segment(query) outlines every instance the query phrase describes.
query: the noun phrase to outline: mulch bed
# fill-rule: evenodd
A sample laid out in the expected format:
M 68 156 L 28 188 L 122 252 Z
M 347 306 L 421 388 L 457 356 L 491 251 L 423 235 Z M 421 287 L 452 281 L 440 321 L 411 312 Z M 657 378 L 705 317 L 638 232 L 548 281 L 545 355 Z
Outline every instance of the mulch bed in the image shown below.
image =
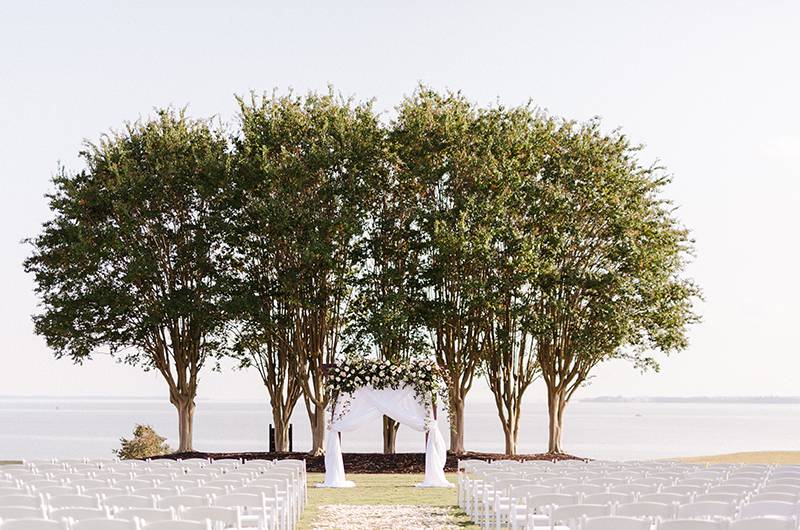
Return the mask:
M 399 453 L 393 454 L 371 453 L 343 453 L 344 468 L 349 473 L 423 473 L 425 466 L 425 453 Z M 231 459 L 242 459 L 246 460 L 255 459 L 306 459 L 307 472 L 324 472 L 324 456 L 311 456 L 304 452 L 281 453 L 257 452 L 229 453 L 186 452 L 167 455 L 153 458 L 184 459 L 192 458 Z M 566 454 L 527 454 L 510 456 L 498 453 L 466 452 L 460 455 L 448 453 L 445 471 L 452 472 L 457 470 L 458 459 L 502 460 L 574 460 L 582 458 Z

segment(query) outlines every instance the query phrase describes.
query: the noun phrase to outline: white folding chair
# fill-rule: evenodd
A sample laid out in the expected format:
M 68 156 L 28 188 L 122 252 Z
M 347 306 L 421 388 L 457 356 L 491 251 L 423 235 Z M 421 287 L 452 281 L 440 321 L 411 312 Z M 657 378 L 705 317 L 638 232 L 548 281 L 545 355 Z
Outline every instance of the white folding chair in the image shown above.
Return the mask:
M 607 516 L 608 517 L 585 518 L 582 523 L 582 530 L 651 530 L 650 522 L 646 519 L 640 519 L 631 517 Z

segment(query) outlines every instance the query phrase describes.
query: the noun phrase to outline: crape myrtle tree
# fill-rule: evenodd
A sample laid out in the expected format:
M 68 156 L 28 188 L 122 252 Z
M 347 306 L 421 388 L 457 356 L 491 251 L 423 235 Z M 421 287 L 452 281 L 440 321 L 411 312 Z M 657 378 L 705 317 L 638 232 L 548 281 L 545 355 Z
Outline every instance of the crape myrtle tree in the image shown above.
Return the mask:
M 482 110 L 477 122 L 483 139 L 476 148 L 484 165 L 483 198 L 481 202 L 490 236 L 487 255 L 484 294 L 487 306 L 480 347 L 487 383 L 493 395 L 504 434 L 506 455 L 516 454 L 523 396 L 539 373 L 535 339 L 529 326 L 529 314 L 536 309 L 537 291 L 531 281 L 536 275 L 538 264 L 537 248 L 538 240 L 536 204 L 529 200 L 541 162 L 539 154 L 543 145 L 550 137 L 553 122 L 530 107 L 525 106 L 511 109 L 499 107 Z
M 337 96 L 330 91 L 325 94 L 310 93 L 303 98 L 290 94 L 240 99 L 241 132 L 235 143 L 237 166 L 234 183 L 242 200 L 243 230 L 253 230 L 258 233 L 243 236 L 242 261 L 245 265 L 244 276 L 255 275 L 258 292 L 254 293 L 267 312 L 274 311 L 275 319 L 264 314 L 262 336 L 276 335 L 275 352 L 286 357 L 285 368 L 299 378 L 312 432 L 312 453 L 319 454 L 324 450 L 326 396 L 323 366 L 334 362 L 343 345 L 341 341 L 352 297 L 355 271 L 362 266 L 361 240 L 374 193 L 373 181 L 383 165 L 381 128 L 370 103 L 357 103 Z
M 419 188 L 413 180 L 402 178 L 396 168 L 397 161 L 388 148 L 385 155 L 385 167 L 377 175 L 373 206 L 367 222 L 363 244 L 363 266 L 356 280 L 357 293 L 351 306 L 352 315 L 348 332 L 348 353 L 369 356 L 373 355 L 391 361 L 400 361 L 430 355 L 430 348 L 426 339 L 422 309 L 424 294 L 420 275 L 424 246 L 416 222 Z M 383 416 L 383 452 L 391 455 L 396 449 L 396 439 L 399 423 L 388 416 Z
M 596 119 L 585 124 L 562 122 L 545 145 L 535 188 L 529 196 L 533 206 L 527 210 L 533 218 L 537 265 L 531 288 L 537 290 L 535 304 L 530 308 L 529 326 L 536 339 L 536 355 L 547 390 L 549 414 L 549 452 L 562 452 L 563 417 L 566 404 L 599 363 L 612 359 L 626 359 L 643 369 L 659 367 L 653 352 L 671 352 L 687 346 L 686 327 L 697 319 L 692 306 L 700 291 L 683 274 L 692 243 L 686 230 L 677 222 L 672 204 L 662 196 L 669 179 L 661 168 L 640 165 L 636 149 L 620 132 L 603 133 Z
M 481 295 L 485 278 L 485 254 L 490 230 L 486 226 L 487 219 L 483 214 L 482 163 L 476 149 L 481 132 L 476 125 L 477 109 L 460 94 L 450 93 L 440 94 L 421 86 L 416 92 L 401 103 L 390 133 L 390 144 L 397 158 L 396 167 L 399 179 L 415 193 L 417 202 L 411 226 L 419 233 L 420 242 L 423 246 L 420 276 L 425 295 L 421 311 L 436 361 L 448 379 L 449 401 L 451 423 L 450 450 L 456 453 L 464 452 L 464 403 L 480 364 L 479 345 L 481 324 L 484 316 L 484 302 Z
M 227 264 L 219 258 L 219 192 L 227 177 L 229 156 L 226 138 L 205 121 L 188 119 L 182 111 L 160 110 L 154 118 L 127 125 L 122 131 L 111 133 L 81 153 L 87 168 L 74 174 L 62 169 L 54 179 L 54 191 L 48 196 L 53 218 L 44 224 L 41 233 L 30 241 L 34 253 L 25 261 L 25 269 L 33 274 L 42 309 L 34 318 L 36 332 L 44 337 L 57 358 L 67 357 L 80 364 L 100 352 L 108 353 L 125 363 L 160 372 L 168 385 L 170 402 L 178 409 L 179 451 L 192 451 L 193 417 L 200 370 L 212 358 L 220 353 L 224 316 L 221 310 L 219 280 L 226 275 Z

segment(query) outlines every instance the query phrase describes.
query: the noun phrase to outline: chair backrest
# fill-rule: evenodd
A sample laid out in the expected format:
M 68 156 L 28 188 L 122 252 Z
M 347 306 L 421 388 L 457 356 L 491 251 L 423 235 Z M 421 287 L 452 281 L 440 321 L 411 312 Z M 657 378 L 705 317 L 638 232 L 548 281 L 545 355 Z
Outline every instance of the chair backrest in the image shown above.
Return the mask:
M 40 508 L 43 504 L 41 496 L 27 495 L 8 495 L 6 496 L 0 496 L 0 506 L 12 506 L 36 508 Z
M 629 517 L 609 516 L 604 517 L 586 518 L 581 525 L 582 530 L 650 530 L 650 523 L 648 520 Z
M 68 530 L 68 521 L 55 521 L 44 519 L 18 519 L 16 520 L 12 520 L 4 521 L 0 527 L 3 530 Z
M 768 482 L 768 484 L 773 485 L 789 485 L 800 486 L 800 478 L 796 477 L 780 477 L 778 478 L 771 478 Z
M 83 478 L 85 479 L 71 480 L 68 484 L 75 486 L 79 486 L 82 488 L 89 488 L 106 487 L 110 485 L 108 480 L 93 479 Z
M 729 485 L 722 485 L 710 487 L 707 491 L 707 493 L 726 493 L 738 495 L 743 495 L 753 491 L 754 488 L 749 486 L 728 484 Z
M 71 526 L 70 530 L 139 530 L 136 522 L 132 520 L 105 518 L 98 518 L 96 519 L 86 519 L 74 522 Z
M 208 497 L 187 495 L 178 495 L 174 496 L 157 498 L 157 505 L 161 508 L 173 508 L 177 509 L 181 507 L 200 507 L 209 505 Z
M 583 497 L 583 502 L 587 504 L 623 504 L 633 502 L 634 498 L 633 494 L 605 492 L 607 493 L 602 493 L 590 494 Z
M 213 506 L 229 507 L 254 508 L 263 508 L 265 503 L 264 496 L 251 493 L 229 493 L 229 494 L 213 497 Z
M 651 502 L 636 502 L 617 506 L 615 510 L 616 515 L 631 517 L 647 517 L 652 518 L 659 517 L 663 519 L 673 518 L 675 513 L 675 509 L 673 505 Z
M 60 520 L 69 518 L 74 520 L 108 518 L 108 511 L 100 508 L 91 508 L 71 507 L 69 508 L 65 508 L 51 509 L 49 513 L 49 518 L 53 520 Z
M 611 506 L 607 505 L 577 504 L 565 505 L 556 507 L 551 513 L 551 526 L 557 523 L 567 523 L 581 519 L 585 517 L 598 517 L 610 515 Z
M 558 494 L 551 493 L 549 494 L 539 494 L 526 497 L 526 501 L 528 509 L 535 509 L 553 505 L 557 506 L 566 505 L 572 505 L 579 502 L 579 496 L 574 495 Z
M 30 507 L 12 506 L 8 506 L 6 507 L 0 507 L 0 519 L 20 519 L 41 518 L 45 518 L 45 510 L 41 507 L 34 508 Z
M 701 494 L 706 492 L 706 488 L 698 486 L 684 485 L 674 485 L 676 486 L 663 487 L 659 493 L 674 493 L 680 495 L 692 495 Z
M 632 483 L 630 484 L 614 485 L 609 488 L 609 492 L 615 492 L 636 494 L 655 493 L 658 491 L 658 486 L 652 485 L 640 484 L 636 484 Z
M 199 521 L 158 521 L 150 523 L 146 523 L 142 525 L 142 530 L 212 530 L 211 523 L 207 520 L 201 522 Z
M 129 508 L 125 509 L 121 509 L 116 511 L 114 515 L 116 518 L 132 520 L 137 518 L 145 522 L 163 521 L 174 520 L 175 518 L 175 513 L 173 509 L 145 508 Z
M 133 479 L 128 480 L 116 481 L 113 485 L 120 488 L 128 488 L 132 489 L 157 487 L 154 482 L 156 482 L 151 480 Z
M 730 493 L 707 493 L 705 494 L 700 494 L 695 496 L 694 502 L 704 502 L 708 501 L 712 502 L 716 502 L 735 503 L 740 501 L 744 498 L 743 495 Z
M 214 523 L 223 523 L 226 528 L 232 527 L 237 530 L 241 527 L 241 514 L 239 509 L 235 507 L 205 506 L 201 507 L 189 507 L 185 508 L 180 511 L 180 518 L 183 520 L 208 520 Z
M 776 501 L 794 503 L 798 502 L 798 498 L 797 495 L 790 493 L 783 493 L 776 492 L 772 493 L 760 493 L 749 497 L 749 502 Z
M 180 493 L 180 489 L 176 487 L 152 487 L 148 488 L 135 489 L 131 492 L 136 495 L 147 496 L 169 497 L 181 494 Z
M 606 492 L 606 488 L 600 485 L 592 484 L 578 484 L 576 485 L 568 485 L 561 488 L 560 492 L 563 493 L 576 495 L 574 494 L 588 495 L 602 493 Z
M 765 517 L 760 517 L 756 518 L 750 518 L 731 521 L 727 530 L 794 530 L 798 527 L 796 521 L 792 519 L 785 519 Z
M 717 521 L 693 519 L 677 519 L 673 520 L 660 521 L 656 526 L 657 530 L 725 530 L 727 526 L 727 521 Z
M 22 487 L 0 487 L 0 496 L 19 495 L 25 495 L 29 492 Z
M 105 506 L 123 509 L 130 508 L 152 508 L 155 506 L 153 497 L 148 496 L 130 495 L 121 495 L 117 496 L 111 496 L 103 499 L 103 503 Z
M 527 496 L 545 494 L 557 493 L 557 487 L 545 486 L 538 484 L 531 484 L 529 483 L 510 487 L 509 494 L 512 498 L 518 499 L 522 499 Z
M 81 493 L 80 488 L 75 486 L 49 486 L 42 488 L 37 488 L 34 493 L 45 495 L 47 497 L 51 497 L 65 495 L 77 495 Z
M 787 493 L 796 495 L 800 495 L 800 486 L 796 486 L 784 484 L 768 484 L 759 490 L 760 493 Z
M 740 509 L 740 518 L 750 518 L 771 516 L 790 517 L 796 516 L 798 512 L 797 504 L 793 503 L 777 501 L 762 501 L 743 504 Z
M 66 508 L 70 507 L 81 508 L 98 508 L 100 507 L 97 496 L 79 495 L 60 495 L 51 497 L 47 501 L 47 506 L 54 508 Z
M 198 486 L 193 488 L 187 488 L 182 491 L 184 495 L 200 496 L 219 495 L 223 495 L 228 493 L 228 489 L 224 488 L 209 486 Z
M 638 501 L 641 502 L 653 502 L 665 504 L 671 504 L 675 503 L 680 504 L 686 504 L 692 501 L 692 494 L 665 493 L 661 493 L 643 494 L 639 496 Z
M 731 517 L 734 515 L 734 505 L 729 503 L 715 502 L 696 502 L 678 506 L 678 518 Z

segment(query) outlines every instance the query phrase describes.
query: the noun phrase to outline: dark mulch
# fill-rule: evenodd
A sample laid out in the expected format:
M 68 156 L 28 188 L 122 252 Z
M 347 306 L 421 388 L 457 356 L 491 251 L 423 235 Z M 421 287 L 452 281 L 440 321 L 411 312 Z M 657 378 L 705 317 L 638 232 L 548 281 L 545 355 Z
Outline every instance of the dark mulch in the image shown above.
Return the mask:
M 425 466 L 425 453 L 399 453 L 393 454 L 371 453 L 344 453 L 343 457 L 345 470 L 349 473 L 423 473 Z M 182 459 L 195 458 L 210 458 L 215 460 L 226 459 L 284 459 L 289 458 L 306 460 L 307 472 L 324 472 L 324 456 L 311 456 L 307 453 L 298 452 L 286 453 L 253 452 L 239 453 L 223 453 L 187 452 L 172 454 L 154 458 Z M 461 459 L 499 460 L 503 459 L 524 460 L 573 460 L 582 458 L 566 454 L 529 454 L 509 456 L 497 453 L 467 452 L 460 455 L 448 453 L 445 471 L 456 471 L 457 461 Z

